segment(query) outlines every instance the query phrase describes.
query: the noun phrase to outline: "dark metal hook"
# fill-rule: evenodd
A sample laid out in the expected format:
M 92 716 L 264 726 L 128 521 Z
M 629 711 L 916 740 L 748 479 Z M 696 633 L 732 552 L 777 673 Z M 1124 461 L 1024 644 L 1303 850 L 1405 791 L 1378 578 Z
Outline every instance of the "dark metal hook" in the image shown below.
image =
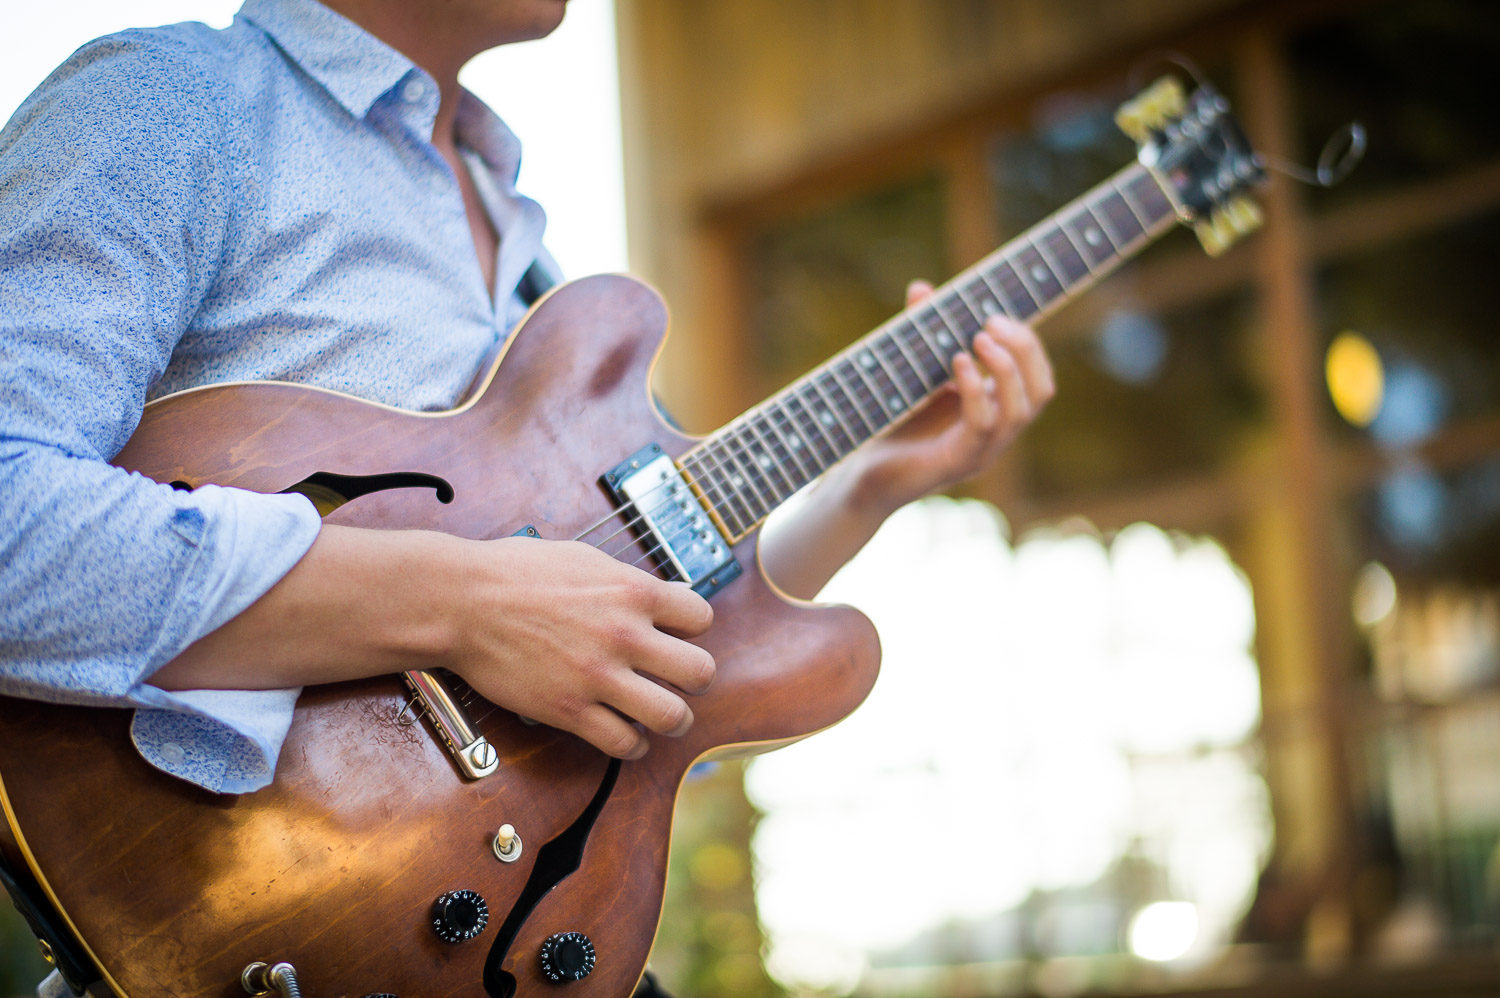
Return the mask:
M 1358 122 L 1350 122 L 1331 135 L 1320 153 L 1315 171 L 1270 155 L 1262 157 L 1265 167 L 1308 185 L 1329 188 L 1343 182 L 1361 161 L 1367 148 L 1367 136 L 1363 125 Z

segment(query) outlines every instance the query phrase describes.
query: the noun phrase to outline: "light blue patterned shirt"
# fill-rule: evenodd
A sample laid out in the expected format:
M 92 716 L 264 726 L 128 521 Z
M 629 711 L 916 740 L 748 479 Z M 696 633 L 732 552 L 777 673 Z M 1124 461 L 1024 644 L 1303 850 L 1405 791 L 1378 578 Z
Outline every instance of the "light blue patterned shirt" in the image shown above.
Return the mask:
M 551 278 L 556 268 L 542 248 L 543 212 L 513 189 L 521 152 L 514 136 L 480 101 L 466 94 L 458 115 L 459 142 L 501 240 L 494 296 L 484 287 L 456 177 L 430 141 L 439 95 L 433 79 L 384 43 L 313 0 L 248 0 L 231 27 L 216 31 L 195 23 L 120 33 L 85 45 L 32 95 L 0 133 L 0 693 L 55 702 L 136 708 L 131 737 L 151 764 L 213 791 L 245 793 L 269 783 L 298 690 L 166 692 L 149 684 L 152 673 L 194 641 L 239 613 L 281 578 L 311 546 L 320 522 L 306 499 L 207 486 L 186 494 L 107 465 L 134 431 L 146 399 L 206 383 L 260 378 L 305 382 L 412 409 L 444 409 L 457 403 L 489 350 L 525 309 L 517 287 L 534 262 Z

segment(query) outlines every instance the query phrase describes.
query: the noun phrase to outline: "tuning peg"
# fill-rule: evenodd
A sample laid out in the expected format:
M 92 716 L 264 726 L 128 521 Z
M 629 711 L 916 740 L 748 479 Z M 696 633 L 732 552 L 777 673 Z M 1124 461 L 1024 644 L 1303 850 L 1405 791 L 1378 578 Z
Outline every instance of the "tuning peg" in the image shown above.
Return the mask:
M 1164 76 L 1118 109 L 1115 118 L 1117 126 L 1127 135 L 1138 143 L 1148 142 L 1152 131 L 1161 129 L 1169 119 L 1181 117 L 1185 106 L 1185 95 L 1181 85 L 1174 77 Z
M 1221 211 L 1216 209 L 1209 217 L 1201 219 L 1194 224 L 1194 230 L 1207 254 L 1215 258 L 1222 254 L 1232 245 L 1236 238 L 1236 234 Z
M 1263 224 L 1263 213 L 1258 203 L 1248 196 L 1240 195 L 1230 200 L 1223 210 L 1239 236 L 1244 236 L 1258 229 Z

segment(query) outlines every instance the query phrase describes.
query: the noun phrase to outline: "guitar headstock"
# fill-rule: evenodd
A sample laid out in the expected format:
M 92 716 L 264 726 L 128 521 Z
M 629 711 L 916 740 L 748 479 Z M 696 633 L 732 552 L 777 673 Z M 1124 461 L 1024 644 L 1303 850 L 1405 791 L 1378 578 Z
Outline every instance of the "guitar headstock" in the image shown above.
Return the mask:
M 1139 144 L 1139 161 L 1157 174 L 1170 195 L 1179 218 L 1194 229 L 1207 253 L 1216 257 L 1262 223 L 1262 211 L 1249 192 L 1265 180 L 1265 166 L 1230 113 L 1228 101 L 1205 83 L 1188 96 L 1175 78 L 1164 76 L 1119 109 L 1114 120 L 1121 129 Z

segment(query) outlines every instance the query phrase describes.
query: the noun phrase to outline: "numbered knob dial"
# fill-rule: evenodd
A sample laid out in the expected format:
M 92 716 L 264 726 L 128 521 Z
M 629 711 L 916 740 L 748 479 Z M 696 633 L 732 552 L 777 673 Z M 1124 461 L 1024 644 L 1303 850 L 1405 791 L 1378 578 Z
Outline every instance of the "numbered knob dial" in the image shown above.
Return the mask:
M 483 931 L 488 922 L 488 908 L 483 898 L 475 892 L 468 890 L 456 890 L 441 895 L 434 903 L 432 923 L 435 933 L 446 942 L 457 943 L 472 939 Z
M 547 980 L 554 983 L 562 983 L 581 980 L 589 975 L 596 965 L 595 947 L 586 935 L 576 932 L 552 934 L 542 945 L 540 953 L 542 973 Z

